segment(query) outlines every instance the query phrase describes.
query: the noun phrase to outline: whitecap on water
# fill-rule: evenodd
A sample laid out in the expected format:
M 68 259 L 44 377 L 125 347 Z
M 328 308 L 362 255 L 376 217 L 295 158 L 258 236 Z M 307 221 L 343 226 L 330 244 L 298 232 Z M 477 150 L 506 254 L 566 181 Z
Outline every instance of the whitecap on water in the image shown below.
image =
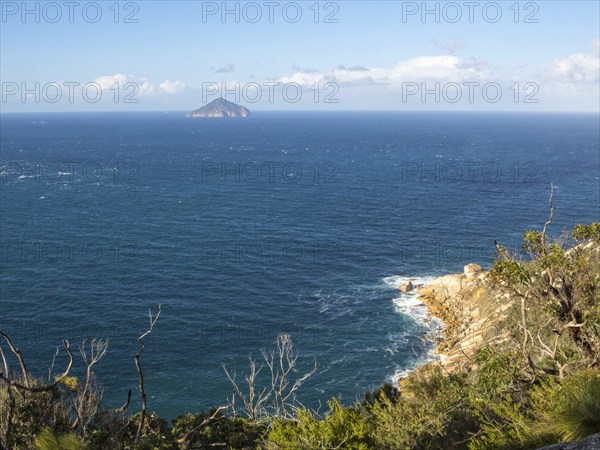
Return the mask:
M 418 299 L 418 293 L 414 290 L 406 293 L 398 292 L 392 300 L 395 312 L 411 318 L 418 324 L 423 325 L 422 331 L 434 338 L 438 336 L 443 329 L 443 323 L 436 318 L 430 316 L 426 305 Z M 432 276 L 398 276 L 386 277 L 382 279 L 383 283 L 391 288 L 396 289 L 411 282 L 415 286 L 430 284 L 436 277 Z M 429 350 L 414 361 L 409 365 L 395 371 L 389 380 L 395 383 L 400 379 L 405 377 L 417 367 L 436 358 L 435 348 L 431 345 Z M 401 343 L 407 339 L 407 334 L 415 333 L 418 329 L 408 329 L 391 337 L 392 345 L 385 350 L 393 356 L 401 345 Z
M 437 277 L 431 276 L 391 276 L 385 277 L 381 280 L 388 286 L 397 289 L 401 286 L 407 284 L 410 280 L 415 286 L 420 285 L 425 285 L 430 283 Z M 408 293 L 410 295 L 414 293 Z

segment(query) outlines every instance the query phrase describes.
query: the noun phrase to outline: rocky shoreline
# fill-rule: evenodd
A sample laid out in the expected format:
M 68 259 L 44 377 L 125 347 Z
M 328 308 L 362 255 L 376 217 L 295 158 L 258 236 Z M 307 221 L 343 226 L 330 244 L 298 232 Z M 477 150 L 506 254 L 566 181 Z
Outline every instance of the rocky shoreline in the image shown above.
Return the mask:
M 496 287 L 489 276 L 489 272 L 485 271 L 477 264 L 469 264 L 464 267 L 464 274 L 451 274 L 438 277 L 425 286 L 414 286 L 410 283 L 399 287 L 399 291 L 404 292 L 416 291 L 418 300 L 425 304 L 430 315 L 440 320 L 445 326 L 440 336 L 432 336 L 436 341 L 436 358 L 416 369 L 413 373 L 422 373 L 433 364 L 441 364 L 446 371 L 471 370 L 476 366 L 473 359 L 477 350 L 492 342 L 506 339 L 506 330 L 502 330 L 500 324 L 507 315 L 512 303 L 511 298 Z

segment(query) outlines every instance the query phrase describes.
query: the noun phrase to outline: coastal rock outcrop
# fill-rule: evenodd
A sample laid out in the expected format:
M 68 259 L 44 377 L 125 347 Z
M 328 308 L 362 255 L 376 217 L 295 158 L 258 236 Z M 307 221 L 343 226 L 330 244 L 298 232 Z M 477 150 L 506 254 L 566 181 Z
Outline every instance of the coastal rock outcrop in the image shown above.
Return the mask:
M 405 293 L 407 293 L 413 291 L 415 288 L 411 280 L 409 282 L 399 287 L 400 292 Z
M 429 284 L 417 289 L 418 299 L 426 304 L 431 315 L 436 317 L 444 323 L 443 339 L 439 340 L 436 348 L 440 361 L 448 371 L 463 369 L 472 370 L 472 357 L 479 348 L 488 343 L 506 338 L 506 333 L 501 330 L 501 324 L 513 302 L 495 287 L 488 273 L 475 264 L 470 264 L 465 267 L 465 274 L 451 274 L 436 278 Z
M 466 265 L 464 268 L 464 274 L 468 279 L 473 278 L 482 272 L 482 267 L 476 264 L 471 263 L 471 264 Z

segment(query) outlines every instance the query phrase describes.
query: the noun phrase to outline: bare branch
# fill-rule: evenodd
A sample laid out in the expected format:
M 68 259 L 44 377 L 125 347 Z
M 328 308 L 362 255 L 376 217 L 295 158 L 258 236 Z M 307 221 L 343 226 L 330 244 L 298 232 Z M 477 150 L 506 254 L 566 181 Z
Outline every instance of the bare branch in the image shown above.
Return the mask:
M 547 228 L 552 222 L 554 216 L 553 197 L 553 192 L 554 188 L 551 182 L 551 188 L 549 202 L 550 214 L 548 219 L 545 223 L 542 231 L 541 238 L 541 244 L 542 250 L 544 257 L 547 253 L 546 239 L 547 233 Z
M 145 348 L 145 345 L 143 339 L 152 333 L 153 329 L 159 318 L 161 311 L 161 305 L 158 303 L 158 310 L 156 316 L 153 316 L 150 308 L 148 313 L 149 317 L 149 327 L 145 333 L 138 337 L 138 341 L 141 347 L 135 357 L 135 362 L 138 374 L 139 382 L 139 388 L 142 399 L 142 403 L 140 411 L 140 420 L 135 439 L 135 443 L 138 444 L 141 436 L 145 421 L 147 405 L 147 397 L 144 386 L 144 379 L 142 369 L 140 363 L 140 358 Z
M 83 360 L 86 366 L 86 376 L 83 389 L 79 390 L 74 400 L 76 418 L 72 425 L 73 430 L 79 426 L 81 436 L 84 437 L 86 428 L 98 412 L 100 403 L 98 389 L 93 389 L 92 384 L 94 379 L 93 368 L 105 355 L 108 348 L 109 340 L 100 340 L 93 338 L 89 344 L 89 357 L 86 348 L 86 342 L 84 339 L 79 349 Z
M 51 365 L 48 370 L 48 381 L 52 380 L 51 379 L 51 375 L 54 368 L 56 357 L 58 356 L 59 352 L 59 348 L 57 345 L 55 353 L 53 357 Z
M 181 438 L 177 439 L 177 444 L 182 445 L 187 444 L 185 448 L 190 449 L 193 442 L 189 439 L 198 431 L 202 428 L 215 420 L 222 410 L 232 407 L 232 403 L 228 403 L 230 404 L 220 406 L 215 409 L 213 413 L 199 424 L 190 430 Z
M 222 366 L 229 380 L 238 396 L 240 397 L 244 406 L 245 413 L 251 420 L 260 420 L 264 415 L 264 404 L 269 398 L 271 396 L 272 390 L 267 391 L 267 388 L 264 388 L 257 394 L 256 379 L 263 367 L 262 365 L 257 371 L 256 366 L 256 362 L 250 356 L 250 373 L 244 377 L 248 388 L 248 394 L 244 394 L 244 393 L 236 380 L 236 372 L 234 371 L 229 372 L 225 365 Z M 230 404 L 233 409 L 235 397 Z
M 29 387 L 29 383 L 28 374 L 24 360 L 19 349 L 14 347 L 11 340 L 6 333 L 0 331 L 0 335 L 4 337 L 11 351 L 14 353 L 18 360 L 21 367 L 23 379 L 26 387 Z M 6 372 L 6 377 L 10 376 Z
M 265 416 L 268 407 L 272 416 L 280 418 L 292 418 L 298 404 L 295 396 L 297 391 L 304 381 L 313 375 L 319 369 L 315 358 L 313 368 L 293 381 L 292 375 L 296 370 L 298 358 L 298 353 L 294 351 L 292 341 L 289 335 L 283 333 L 277 337 L 276 345 L 277 349 L 277 356 L 273 350 L 268 352 L 264 350 L 261 351 L 264 363 L 268 367 L 270 376 L 270 384 L 259 392 L 257 388 L 257 378 L 263 366 L 257 369 L 256 362 L 250 358 L 250 372 L 245 378 L 247 385 L 248 393 L 244 392 L 236 380 L 236 373 L 223 368 L 236 393 L 242 400 L 247 417 L 259 420 Z
M 60 377 L 56 378 L 55 382 L 51 384 L 47 385 L 33 387 L 29 386 L 29 382 L 25 385 L 12 380 L 6 376 L 2 373 L 0 373 L 0 380 L 2 380 L 9 384 L 9 385 L 22 390 L 30 392 L 43 392 L 48 391 L 52 389 L 64 380 L 68 375 L 72 367 L 74 359 L 73 355 L 70 349 L 69 343 L 66 339 L 63 344 L 69 355 L 70 360 L 64 373 Z
M 85 339 L 79 349 L 83 360 L 86 365 L 86 383 L 84 389 L 84 393 L 87 393 L 92 376 L 92 372 L 93 366 L 99 362 L 105 355 L 108 348 L 109 340 L 98 340 L 94 338 L 90 342 L 90 355 L 89 360 L 85 348 Z
M 2 345 L 0 343 L 0 355 L 2 359 L 3 367 L 3 373 L 7 375 L 8 377 L 9 371 L 7 361 L 4 353 L 2 349 Z
M 131 397 L 131 393 L 132 395 L 131 388 L 130 390 L 129 388 L 126 402 L 121 406 L 112 410 L 113 413 L 120 413 L 125 411 L 128 407 L 130 403 Z

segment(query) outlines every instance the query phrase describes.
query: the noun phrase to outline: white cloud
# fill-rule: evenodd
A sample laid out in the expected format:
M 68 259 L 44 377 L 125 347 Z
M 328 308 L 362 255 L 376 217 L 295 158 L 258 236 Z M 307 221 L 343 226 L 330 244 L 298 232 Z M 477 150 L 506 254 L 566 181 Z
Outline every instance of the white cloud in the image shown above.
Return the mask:
M 131 77 L 130 75 L 126 75 L 118 73 L 114 75 L 105 76 L 101 76 L 94 79 L 93 82 L 97 83 L 104 91 L 109 89 L 117 83 L 121 86 L 129 81 Z
M 556 81 L 568 83 L 598 83 L 600 80 L 600 41 L 597 40 L 592 42 L 594 48 L 592 52 L 587 54 L 583 53 L 577 53 L 571 54 L 564 58 L 558 59 L 553 62 L 552 68 L 551 72 Z
M 115 86 L 116 82 L 121 89 L 128 83 L 132 83 L 138 87 L 138 93 L 143 96 L 153 96 L 177 94 L 183 91 L 186 87 L 185 82 L 178 80 L 174 81 L 166 80 L 157 85 L 146 77 L 137 77 L 135 76 L 119 73 L 112 75 L 106 75 L 97 77 L 92 81 L 99 85 L 102 90 L 107 90 Z
M 281 77 L 278 81 L 287 84 L 296 83 L 302 86 L 311 86 L 318 82 L 323 82 L 324 78 L 324 74 L 316 72 L 297 72 L 290 76 Z
M 414 58 L 397 64 L 394 68 L 391 76 L 394 81 L 418 81 L 425 80 L 448 81 L 460 82 L 461 81 L 475 81 L 489 78 L 490 75 L 485 67 L 485 63 L 475 60 L 468 60 L 452 55 L 444 55 L 440 56 L 423 56 Z
M 152 95 L 156 95 L 157 91 L 157 89 L 155 85 L 144 77 L 138 81 L 132 81 L 137 85 L 139 89 L 139 93 L 142 95 L 150 96 Z
M 178 80 L 178 81 L 173 82 L 167 79 L 159 85 L 160 89 L 164 92 L 169 94 L 173 94 L 178 93 L 184 90 L 186 86 L 184 82 Z
M 481 81 L 491 77 L 486 63 L 475 59 L 469 60 L 452 55 L 437 55 L 435 56 L 421 56 L 402 61 L 391 68 L 377 67 L 367 67 L 357 66 L 362 69 L 357 71 L 355 67 L 348 68 L 341 66 L 332 70 L 320 73 L 312 72 L 297 72 L 289 76 L 281 77 L 278 81 L 285 83 L 297 83 L 304 86 L 310 86 L 317 82 L 335 82 L 341 85 L 351 86 L 388 85 L 393 88 L 398 87 L 404 82 L 440 81 L 445 82 Z

